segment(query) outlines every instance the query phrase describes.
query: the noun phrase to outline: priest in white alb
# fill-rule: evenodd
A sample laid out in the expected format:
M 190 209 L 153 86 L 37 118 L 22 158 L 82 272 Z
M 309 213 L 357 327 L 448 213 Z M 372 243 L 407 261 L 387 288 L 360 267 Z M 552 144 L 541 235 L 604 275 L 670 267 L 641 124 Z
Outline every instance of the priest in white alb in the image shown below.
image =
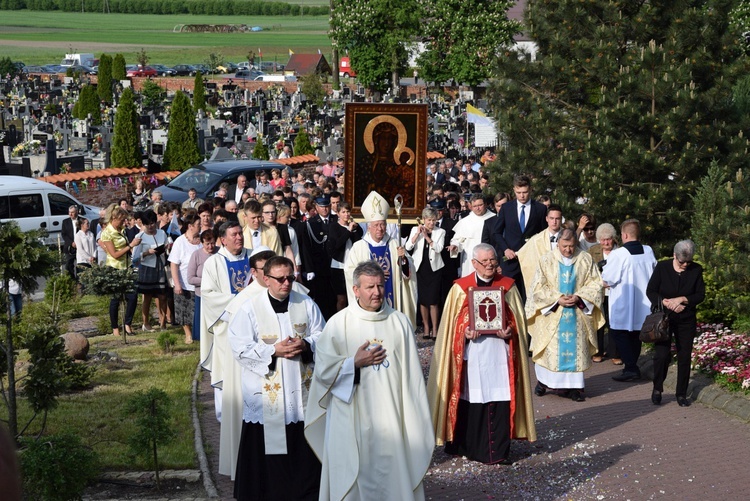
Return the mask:
M 274 256 L 266 261 L 263 268 L 263 279 L 268 289 L 247 298 L 228 323 L 228 341 L 235 360 L 240 366 L 243 407 L 243 420 L 233 496 L 239 501 L 252 500 L 317 500 L 320 480 L 320 463 L 306 442 L 304 435 L 304 418 L 309 386 L 312 379 L 314 355 L 317 341 L 326 323 L 318 307 L 309 297 L 291 290 L 295 279 L 293 262 L 282 256 Z
M 463 276 L 473 273 L 474 269 L 472 265 L 473 248 L 477 245 L 482 242 L 482 232 L 485 220 L 491 218 L 494 214 L 488 211 L 486 203 L 481 193 L 472 196 L 470 200 L 471 213 L 457 222 L 453 229 L 454 235 L 451 239 L 449 249 L 452 257 L 460 253 L 461 268 L 459 276 Z
M 386 221 L 390 207 L 387 201 L 380 195 L 373 190 L 364 201 L 361 208 L 363 216 L 367 222 L 367 231 L 362 239 L 353 244 L 346 261 L 344 271 L 349 304 L 356 301 L 353 291 L 353 273 L 358 264 L 365 261 L 374 260 L 381 266 L 385 274 L 385 302 L 391 307 L 407 316 L 412 326 L 416 326 L 417 293 L 416 280 L 416 270 L 412 259 L 401 245 L 399 241 L 390 237 L 386 232 L 387 226 Z
M 588 253 L 578 249 L 576 233 L 569 229 L 562 229 L 557 249 L 541 257 L 532 288 L 532 294 L 527 298 L 526 311 L 529 326 L 533 329 L 531 349 L 538 383 L 535 389 L 536 395 L 541 396 L 549 392 L 580 402 L 585 401 L 583 372 L 590 367 L 592 355 L 597 352 L 597 331 L 604 323 L 601 307 L 603 295 L 603 283 L 597 267 Z
M 384 274 L 379 262 L 367 261 L 358 265 L 353 272 L 354 301 L 330 319 L 317 342 L 313 380 L 310 391 L 305 422 L 305 437 L 322 463 L 320 500 L 422 500 L 424 496 L 422 481 L 430 464 L 434 446 L 424 379 L 411 323 L 403 314 L 395 310 L 384 301 Z

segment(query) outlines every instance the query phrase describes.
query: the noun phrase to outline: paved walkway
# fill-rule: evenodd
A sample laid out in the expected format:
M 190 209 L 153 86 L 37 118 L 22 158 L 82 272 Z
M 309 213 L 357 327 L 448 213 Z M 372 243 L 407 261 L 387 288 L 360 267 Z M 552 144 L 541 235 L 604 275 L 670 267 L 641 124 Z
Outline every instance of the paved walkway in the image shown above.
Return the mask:
M 541 500 L 570 499 L 697 499 L 747 499 L 750 483 L 747 461 L 750 456 L 750 400 L 746 398 L 730 398 L 713 387 L 704 388 L 700 382 L 691 384 L 692 398 L 709 401 L 708 405 L 696 402 L 689 408 L 679 407 L 666 385 L 662 406 L 655 406 L 650 402 L 651 382 L 645 379 L 634 383 L 617 383 L 610 378 L 619 371 L 608 359 L 586 372 L 586 402 L 579 403 L 553 395 L 533 396 L 539 440 L 535 443 L 513 442 L 511 456 L 515 463 L 511 466 L 487 466 L 448 456 L 437 449 L 425 481 L 426 499 L 510 499 L 533 498 Z M 204 374 L 199 389 L 199 401 L 202 406 L 201 421 L 212 475 L 221 499 L 232 499 L 232 483 L 228 477 L 217 475 L 219 429 L 213 413 L 213 396 Z M 644 356 L 641 360 L 644 373 L 648 376 L 650 361 Z M 712 406 L 727 406 L 733 416 Z M 672 381 L 676 368 L 672 367 L 668 384 Z

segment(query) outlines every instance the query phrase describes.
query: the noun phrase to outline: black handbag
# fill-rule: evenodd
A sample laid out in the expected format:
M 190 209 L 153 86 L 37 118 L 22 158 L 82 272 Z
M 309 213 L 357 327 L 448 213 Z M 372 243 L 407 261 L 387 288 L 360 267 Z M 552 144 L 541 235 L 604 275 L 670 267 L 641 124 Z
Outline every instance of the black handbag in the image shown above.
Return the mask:
M 647 343 L 666 342 L 670 340 L 668 312 L 664 312 L 660 297 L 658 304 L 658 308 L 647 316 L 642 326 L 639 336 L 640 341 Z

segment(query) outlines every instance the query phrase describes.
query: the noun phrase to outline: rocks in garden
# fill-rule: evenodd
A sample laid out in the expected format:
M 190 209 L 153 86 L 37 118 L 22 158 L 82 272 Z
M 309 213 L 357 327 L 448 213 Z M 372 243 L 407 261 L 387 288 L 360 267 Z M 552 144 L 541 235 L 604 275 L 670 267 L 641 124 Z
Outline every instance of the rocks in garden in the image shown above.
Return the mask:
M 90 347 L 88 339 L 83 334 L 75 332 L 71 332 L 60 336 L 64 339 L 66 353 L 74 359 L 77 360 L 86 360 Z

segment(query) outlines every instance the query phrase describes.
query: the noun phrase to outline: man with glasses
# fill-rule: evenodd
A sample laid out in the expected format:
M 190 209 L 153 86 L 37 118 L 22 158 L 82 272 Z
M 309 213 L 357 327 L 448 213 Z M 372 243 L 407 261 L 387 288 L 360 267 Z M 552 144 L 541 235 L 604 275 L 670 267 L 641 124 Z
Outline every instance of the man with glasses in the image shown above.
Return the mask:
M 454 256 L 460 254 L 461 264 L 461 268 L 460 272 L 461 276 L 467 275 L 473 271 L 471 256 L 474 248 L 477 244 L 481 243 L 482 233 L 485 221 L 494 215 L 487 210 L 486 202 L 481 194 L 476 194 L 471 197 L 470 201 L 471 211 L 468 216 L 457 222 L 453 229 L 454 235 L 450 241 L 449 252 Z
M 314 499 L 318 497 L 321 469 L 320 462 L 308 445 L 304 435 L 305 406 L 308 399 L 307 391 L 312 379 L 314 354 L 318 338 L 326 324 L 316 304 L 308 297 L 292 290 L 295 279 L 293 263 L 285 257 L 275 256 L 268 259 L 263 268 L 263 279 L 267 288 L 265 293 L 260 293 L 245 301 L 228 323 L 229 344 L 235 361 L 241 366 L 242 408 L 242 428 L 236 469 L 242 473 L 236 476 L 234 495 L 237 500 L 266 499 Z
M 248 250 L 244 248 L 244 241 L 242 229 L 237 222 L 226 222 L 220 228 L 220 238 L 222 246 L 217 253 L 208 258 L 204 266 L 201 284 L 201 366 L 211 372 L 211 384 L 215 389 L 215 407 L 217 419 L 221 422 L 219 473 L 233 476 L 236 457 L 232 456 L 232 442 L 239 439 L 240 424 L 236 416 L 243 403 L 235 401 L 233 389 L 239 384 L 236 380 L 237 372 L 232 369 L 232 356 L 227 337 L 227 323 L 220 321 L 221 317 L 229 302 L 249 284 L 251 278 L 249 256 Z
M 445 453 L 459 455 L 487 464 L 511 464 L 510 453 L 511 438 L 525 438 L 533 442 L 536 438 L 528 365 L 524 308 L 518 291 L 513 280 L 499 274 L 497 255 L 490 244 L 479 244 L 474 247 L 471 261 L 474 271 L 456 281 L 447 300 L 431 363 L 427 389 L 437 445 L 445 445 Z M 489 332 L 478 332 L 471 323 L 470 289 L 490 288 L 504 288 L 503 314 L 505 327 Z

